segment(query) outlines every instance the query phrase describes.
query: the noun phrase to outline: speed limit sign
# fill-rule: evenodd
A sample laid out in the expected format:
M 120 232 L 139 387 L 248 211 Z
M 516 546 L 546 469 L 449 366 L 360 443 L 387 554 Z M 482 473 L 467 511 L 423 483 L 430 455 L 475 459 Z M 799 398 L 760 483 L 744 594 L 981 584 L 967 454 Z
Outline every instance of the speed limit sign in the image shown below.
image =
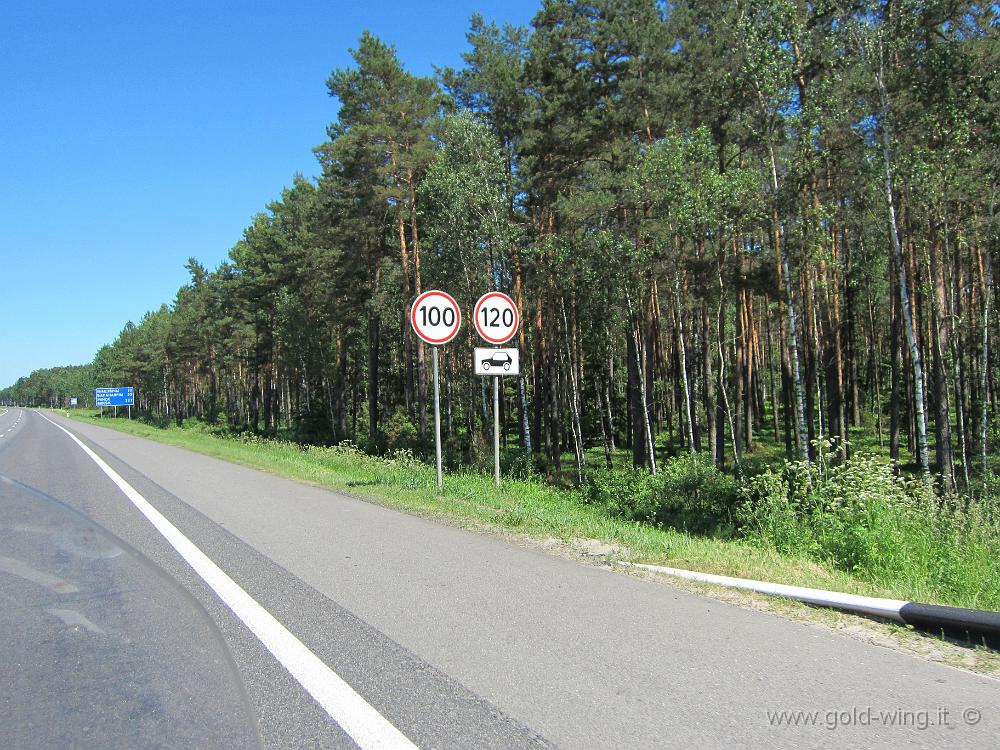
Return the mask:
M 497 345 L 502 344 L 510 340 L 517 332 L 520 320 L 517 308 L 513 300 L 506 294 L 499 292 L 489 292 L 481 297 L 476 304 L 474 314 L 475 327 L 480 336 L 488 342 Z
M 410 314 L 411 324 L 417 336 L 427 343 L 436 346 L 444 344 L 452 340 L 457 334 L 461 324 L 461 312 L 458 304 L 448 293 L 438 290 L 430 290 L 421 294 L 413 303 Z

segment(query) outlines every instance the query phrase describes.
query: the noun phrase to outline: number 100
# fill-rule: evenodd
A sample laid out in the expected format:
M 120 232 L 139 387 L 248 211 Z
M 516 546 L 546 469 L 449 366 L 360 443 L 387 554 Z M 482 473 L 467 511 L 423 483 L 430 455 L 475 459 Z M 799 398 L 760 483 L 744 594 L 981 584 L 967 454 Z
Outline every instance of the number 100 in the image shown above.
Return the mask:
M 442 308 L 435 306 L 421 305 L 418 311 L 421 315 L 421 326 L 437 326 L 443 323 L 446 327 L 450 327 L 454 325 L 456 318 L 455 311 L 450 307 Z

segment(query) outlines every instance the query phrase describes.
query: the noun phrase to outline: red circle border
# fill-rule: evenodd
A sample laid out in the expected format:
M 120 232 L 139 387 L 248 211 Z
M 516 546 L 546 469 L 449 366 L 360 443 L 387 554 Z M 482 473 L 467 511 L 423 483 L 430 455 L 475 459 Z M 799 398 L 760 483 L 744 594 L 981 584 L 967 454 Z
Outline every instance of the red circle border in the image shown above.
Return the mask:
M 510 296 L 502 292 L 494 291 L 483 295 L 477 302 L 473 313 L 474 324 L 478 334 L 485 340 L 490 343 L 497 344 L 502 344 L 508 342 L 516 336 L 520 326 L 520 314 L 516 304 Z M 514 312 L 515 318 L 515 323 L 511 334 L 505 338 L 499 339 L 495 339 L 488 336 L 482 331 L 478 322 L 478 312 L 483 303 L 491 297 L 501 297 L 508 301 Z
M 461 324 L 462 317 L 460 307 L 454 298 L 447 293 L 440 290 L 428 290 L 419 295 L 412 305 L 410 315 L 411 325 L 416 335 L 422 340 L 427 343 L 435 346 L 447 343 L 454 339 L 458 334 Z M 422 334 L 419 329 L 415 320 L 415 313 L 420 302 L 430 295 L 437 295 L 445 297 L 453 307 L 456 313 L 456 322 L 453 331 L 446 337 L 439 339 L 433 339 Z

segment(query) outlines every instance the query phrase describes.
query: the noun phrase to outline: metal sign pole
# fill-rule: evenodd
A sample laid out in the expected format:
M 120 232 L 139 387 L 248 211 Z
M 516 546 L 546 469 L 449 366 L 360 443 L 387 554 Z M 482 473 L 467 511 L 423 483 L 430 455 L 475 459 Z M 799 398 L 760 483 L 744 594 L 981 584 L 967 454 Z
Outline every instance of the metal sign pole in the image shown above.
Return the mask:
M 499 436 L 500 423 L 499 414 L 499 386 L 500 376 L 496 374 L 493 378 L 493 400 L 494 422 L 494 476 L 496 489 L 499 489 L 500 483 L 500 469 Z
M 440 417 L 439 379 L 438 370 L 438 346 L 432 346 L 433 373 L 434 385 L 434 415 L 435 435 L 436 467 L 437 487 L 439 492 L 443 490 Z
M 475 305 L 473 317 L 475 327 L 480 336 L 487 342 L 495 346 L 501 345 L 511 340 L 516 334 L 520 324 L 520 316 L 515 301 L 503 292 L 493 291 L 481 296 Z M 499 378 L 504 374 L 517 375 L 519 371 L 518 354 L 516 349 L 478 349 L 474 349 L 474 368 L 477 374 L 493 375 L 494 447 L 494 477 L 496 488 L 500 488 L 500 465 L 499 442 L 500 421 L 499 410 Z

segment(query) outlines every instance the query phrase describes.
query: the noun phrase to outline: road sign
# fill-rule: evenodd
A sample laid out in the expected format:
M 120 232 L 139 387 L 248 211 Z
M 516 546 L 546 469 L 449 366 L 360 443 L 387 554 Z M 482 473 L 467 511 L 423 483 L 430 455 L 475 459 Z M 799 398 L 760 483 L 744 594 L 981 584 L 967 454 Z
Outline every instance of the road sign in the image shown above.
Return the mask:
M 124 387 L 120 388 L 95 388 L 95 406 L 99 407 L 108 406 L 129 406 L 134 405 L 134 387 Z
M 438 290 L 429 290 L 418 296 L 411 307 L 410 320 L 415 333 L 423 341 L 432 345 L 432 354 L 434 389 L 434 415 L 437 486 L 439 491 L 443 489 L 441 436 L 440 431 L 440 407 L 438 347 L 452 340 L 457 334 L 461 325 L 461 311 L 456 301 L 448 293 Z
M 77 397 L 71 397 L 70 400 L 70 405 L 71 407 L 75 407 L 78 405 L 78 401 Z
M 420 294 L 411 307 L 410 318 L 411 324 L 417 336 L 428 344 L 439 346 L 452 340 L 457 334 L 461 324 L 461 311 L 456 301 L 448 294 L 439 290 L 430 290 Z
M 517 332 L 520 321 L 519 313 L 513 300 L 507 295 L 501 292 L 489 292 L 478 299 L 474 310 L 474 322 L 477 331 L 482 338 L 491 344 L 500 345 L 510 340 Z
M 492 375 L 496 376 L 509 375 L 519 375 L 519 350 L 515 348 L 478 348 L 474 348 L 474 371 L 476 375 Z
M 134 389 L 130 387 L 122 388 L 97 388 L 95 391 L 95 402 L 96 406 L 118 406 L 122 405 L 129 406 L 134 404 Z

